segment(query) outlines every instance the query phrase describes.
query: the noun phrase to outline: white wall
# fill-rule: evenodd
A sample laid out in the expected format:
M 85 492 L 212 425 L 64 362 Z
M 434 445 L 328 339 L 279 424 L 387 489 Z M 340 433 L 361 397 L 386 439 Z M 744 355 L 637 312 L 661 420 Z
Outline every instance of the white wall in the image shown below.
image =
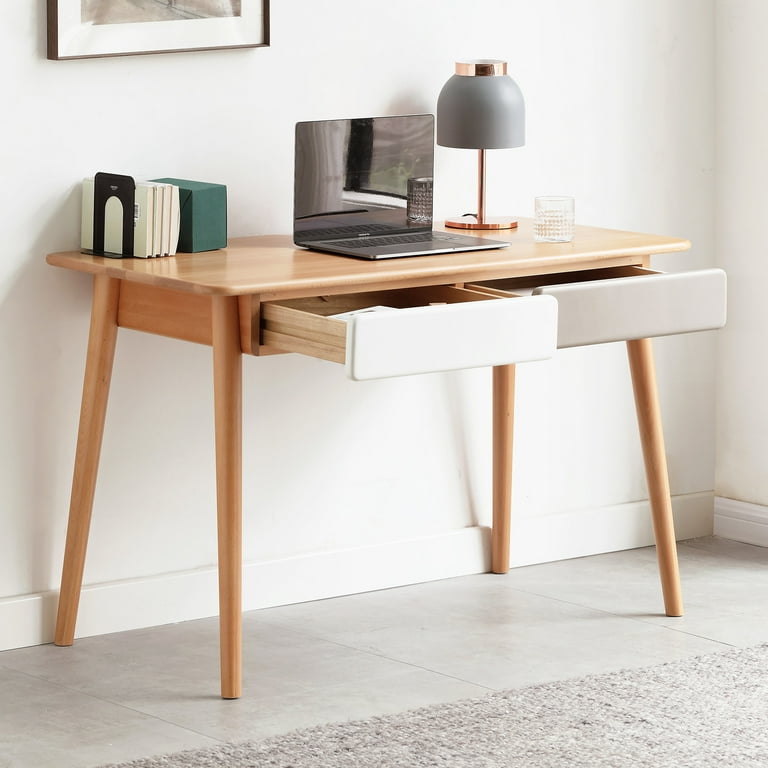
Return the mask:
M 768 361 L 764 339 L 768 321 L 768 308 L 763 289 L 768 279 L 768 248 L 766 244 L 768 156 L 768 89 L 765 81 L 768 59 L 764 33 L 768 27 L 768 6 L 760 0 L 718 0 L 717 154 L 718 176 L 716 210 L 718 258 L 729 275 L 729 323 L 719 337 L 716 493 L 718 497 L 716 522 L 719 533 L 768 547 L 768 474 L 765 463 L 768 452 Z
M 438 92 L 459 58 L 504 57 L 526 96 L 529 140 L 524 148 L 490 153 L 489 214 L 531 215 L 534 194 L 574 194 L 580 223 L 684 236 L 695 244 L 690 253 L 657 258 L 658 267 L 686 269 L 713 265 L 713 3 L 700 0 L 545 0 L 477 0 L 470 16 L 458 0 L 393 0 L 361 9 L 358 1 L 272 0 L 271 48 L 53 62 L 45 60 L 45 1 L 4 7 L 0 38 L 4 99 L 1 212 L 6 248 L 0 263 L 0 452 L 0 648 L 49 640 L 61 565 L 88 319 L 89 279 L 44 265 L 46 252 L 79 247 L 78 180 L 98 170 L 214 181 L 228 185 L 230 236 L 290 230 L 293 124 L 298 119 L 434 111 Z M 478 371 L 367 383 L 349 383 L 338 366 L 291 355 L 245 361 L 245 517 L 246 608 L 484 569 L 483 528 L 490 523 L 489 373 Z M 210 349 L 120 331 L 78 631 L 82 635 L 215 613 L 215 534 Z M 534 562 L 649 543 L 646 493 L 623 345 L 564 351 L 553 360 L 519 367 L 514 496 L 514 562 Z M 711 531 L 714 442 L 714 333 L 658 341 L 656 348 L 672 485 L 681 536 Z M 475 158 L 471 152 L 437 148 L 436 216 L 465 212 L 474 202 Z

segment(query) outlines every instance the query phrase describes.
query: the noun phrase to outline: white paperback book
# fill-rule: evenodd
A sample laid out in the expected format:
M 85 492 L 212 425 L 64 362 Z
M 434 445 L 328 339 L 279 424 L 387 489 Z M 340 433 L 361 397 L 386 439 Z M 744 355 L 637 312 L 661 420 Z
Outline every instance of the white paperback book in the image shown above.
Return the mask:
M 133 256 L 146 258 L 154 256 L 154 227 L 155 205 L 154 186 L 137 182 L 135 191 L 134 212 L 134 233 Z

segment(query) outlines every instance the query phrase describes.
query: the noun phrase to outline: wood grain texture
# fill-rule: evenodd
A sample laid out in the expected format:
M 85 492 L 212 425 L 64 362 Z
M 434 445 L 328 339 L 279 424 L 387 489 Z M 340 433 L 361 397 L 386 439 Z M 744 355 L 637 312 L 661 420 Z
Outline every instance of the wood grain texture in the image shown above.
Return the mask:
M 691 243 L 683 239 L 588 227 L 577 227 L 574 241 L 567 243 L 534 243 L 530 220 L 521 220 L 518 228 L 504 235 L 510 246 L 495 250 L 434 255 L 369 262 L 294 248 L 290 237 L 281 235 L 233 238 L 226 249 L 154 259 L 111 259 L 74 252 L 60 252 L 47 255 L 48 264 L 95 274 L 104 274 L 132 282 L 147 283 L 183 292 L 229 295 L 257 294 L 264 300 L 302 296 L 356 292 L 380 289 L 469 282 L 509 277 L 637 264 L 643 264 L 649 255 L 687 250 Z
M 627 347 L 646 474 L 659 569 L 666 615 L 671 616 L 683 616 L 683 606 L 666 458 L 661 415 L 658 396 L 652 345 L 650 338 L 627 341 Z
M 117 314 L 121 282 L 99 274 L 94 279 L 92 309 L 73 476 L 69 515 L 54 641 L 56 645 L 67 646 L 73 643 L 82 582 L 106 412 L 117 337 Z
M 515 365 L 493 367 L 493 499 L 492 522 L 492 573 L 503 574 L 509 570 L 510 560 L 513 441 L 515 383 Z
M 118 315 L 118 326 L 207 345 L 212 345 L 211 326 L 211 297 L 203 294 L 182 293 L 153 285 L 123 281 L 122 285 Z
M 227 700 L 241 696 L 242 647 L 242 368 L 237 298 L 216 295 L 212 303 L 212 321 L 216 465 L 217 509 L 220 645 L 221 667 L 221 696 Z

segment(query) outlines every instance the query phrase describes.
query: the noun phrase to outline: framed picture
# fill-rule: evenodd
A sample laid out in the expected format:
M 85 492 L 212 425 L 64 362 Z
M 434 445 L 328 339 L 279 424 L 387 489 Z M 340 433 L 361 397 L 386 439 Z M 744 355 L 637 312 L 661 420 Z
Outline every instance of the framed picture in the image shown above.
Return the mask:
M 269 44 L 269 0 L 63 0 L 47 0 L 48 30 L 48 58 L 53 60 L 169 52 L 265 46 Z

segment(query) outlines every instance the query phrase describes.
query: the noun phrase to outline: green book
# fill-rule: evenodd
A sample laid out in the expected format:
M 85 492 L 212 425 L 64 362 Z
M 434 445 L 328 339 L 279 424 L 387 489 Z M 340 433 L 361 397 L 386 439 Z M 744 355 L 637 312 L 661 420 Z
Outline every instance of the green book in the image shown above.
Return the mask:
M 155 182 L 175 185 L 179 191 L 179 223 L 178 250 L 182 252 L 199 252 L 225 248 L 227 243 L 227 202 L 226 185 L 173 178 L 154 179 Z

